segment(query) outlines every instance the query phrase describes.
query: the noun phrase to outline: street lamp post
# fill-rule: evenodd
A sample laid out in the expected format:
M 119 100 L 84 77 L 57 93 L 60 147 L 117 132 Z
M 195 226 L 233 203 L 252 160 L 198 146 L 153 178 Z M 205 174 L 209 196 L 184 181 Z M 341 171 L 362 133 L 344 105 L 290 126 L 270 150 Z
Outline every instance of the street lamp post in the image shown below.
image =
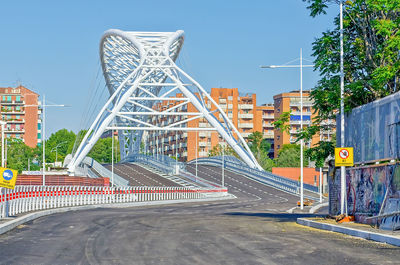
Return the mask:
M 63 105 L 55 104 L 46 105 L 45 100 L 45 95 L 43 95 L 43 103 L 41 106 L 43 107 L 43 111 L 42 115 L 43 119 L 42 132 L 43 158 L 42 156 L 43 161 L 42 166 L 43 164 L 42 181 L 42 185 L 45 186 L 45 107 L 68 107 L 67 105 Z M 35 105 L 25 105 L 25 107 L 38 107 L 41 105 L 37 104 Z
M 58 144 L 53 148 L 52 149 L 50 152 L 54 152 L 55 149 L 56 155 L 55 163 L 57 163 L 58 151 L 58 147 L 63 144 L 68 142 L 66 141 L 64 141 Z
M 343 55 L 344 57 L 343 38 L 343 2 L 344 1 L 340 0 L 340 99 L 341 97 L 340 106 L 340 111 L 341 115 L 340 117 L 341 127 L 340 125 L 341 131 L 341 147 L 345 147 L 345 133 L 344 128 L 345 124 L 344 119 L 344 64 L 344 60 Z M 345 167 L 341 165 L 341 214 L 345 213 L 345 209 L 346 184 Z M 347 214 L 347 208 L 346 210 L 346 216 Z
M 5 165 L 5 140 L 4 138 L 5 134 L 4 134 L 6 122 L 2 121 L 0 121 L 1 129 L 1 133 L 2 143 L 1 141 L 2 148 L 1 152 L 2 156 L 1 165 L 4 169 Z
M 260 68 L 270 68 L 274 69 L 275 68 L 300 68 L 300 127 L 302 131 L 303 125 L 303 67 L 314 67 L 314 65 L 303 65 L 302 49 L 300 49 L 300 65 L 274 65 L 260 66 Z M 303 177 L 304 173 L 303 162 L 303 149 L 304 141 L 305 140 L 301 139 L 300 144 L 300 196 L 300 206 L 302 210 L 304 207 L 304 181 Z

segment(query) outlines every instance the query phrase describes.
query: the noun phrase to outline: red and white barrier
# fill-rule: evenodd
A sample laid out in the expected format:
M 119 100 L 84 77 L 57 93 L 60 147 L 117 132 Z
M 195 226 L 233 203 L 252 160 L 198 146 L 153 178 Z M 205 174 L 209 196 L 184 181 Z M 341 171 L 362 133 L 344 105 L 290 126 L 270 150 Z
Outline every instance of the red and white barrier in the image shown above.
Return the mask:
M 216 189 L 177 187 L 123 187 L 117 188 L 89 186 L 16 186 L 14 190 L 0 188 L 0 219 L 22 213 L 39 210 L 62 207 L 86 205 L 133 202 L 153 201 L 176 200 L 200 199 L 211 197 L 221 197 L 227 195 L 227 188 L 221 188 Z

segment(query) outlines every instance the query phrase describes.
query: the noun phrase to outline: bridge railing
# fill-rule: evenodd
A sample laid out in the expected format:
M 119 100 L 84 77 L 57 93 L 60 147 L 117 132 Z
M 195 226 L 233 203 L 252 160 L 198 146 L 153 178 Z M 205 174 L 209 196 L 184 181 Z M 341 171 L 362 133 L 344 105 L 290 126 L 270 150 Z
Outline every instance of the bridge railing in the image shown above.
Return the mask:
M 14 190 L 0 188 L 0 219 L 5 217 L 14 216 L 22 213 L 53 208 L 87 205 L 120 203 L 154 201 L 181 200 L 202 199 L 213 197 L 222 197 L 227 195 L 227 188 L 200 188 L 178 187 L 117 187 L 75 186 L 16 186 Z
M 181 162 L 177 162 L 177 161 L 169 157 L 164 155 L 154 156 L 150 156 L 142 154 L 134 154 L 136 155 L 131 155 L 126 158 L 120 161 L 123 162 L 140 162 L 150 166 L 159 170 L 167 174 L 174 174 L 175 172 L 176 164 L 179 168 L 180 169 L 184 169 L 185 165 Z
M 300 186 L 298 181 L 293 180 L 289 179 L 273 174 L 269 172 L 251 168 L 246 165 L 246 164 L 238 162 L 236 160 L 224 157 L 224 168 L 242 174 L 271 186 L 281 190 L 296 194 L 299 194 Z M 198 158 L 198 164 L 204 164 L 216 166 L 222 166 L 222 157 L 216 156 L 218 157 Z M 308 191 L 317 193 L 319 188 L 308 184 L 303 184 L 304 189 Z M 191 164 L 195 163 L 195 161 L 188 162 Z
M 90 169 L 93 169 L 99 174 L 103 177 L 111 178 L 112 172 L 106 168 L 98 162 L 92 158 L 90 157 L 85 157 L 82 161 L 82 163 Z M 123 178 L 114 172 L 114 178 L 113 176 L 114 181 L 114 185 L 121 187 L 125 187 L 129 185 L 129 181 Z M 87 170 L 87 174 L 91 177 L 95 177 L 96 175 L 92 172 L 89 170 Z

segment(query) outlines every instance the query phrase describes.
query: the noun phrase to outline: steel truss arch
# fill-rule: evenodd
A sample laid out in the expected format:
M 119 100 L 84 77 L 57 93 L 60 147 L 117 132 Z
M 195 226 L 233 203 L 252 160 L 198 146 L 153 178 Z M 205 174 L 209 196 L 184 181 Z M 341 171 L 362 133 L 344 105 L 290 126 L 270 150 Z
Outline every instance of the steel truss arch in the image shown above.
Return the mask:
M 97 116 L 81 142 L 68 166 L 69 172 L 75 172 L 76 168 L 81 162 L 104 132 L 111 129 L 119 131 L 121 160 L 133 154 L 139 153 L 140 144 L 144 131 L 148 130 L 175 131 L 212 130 L 218 132 L 235 151 L 246 164 L 253 168 L 262 169 L 257 162 L 242 136 L 221 108 L 199 83 L 177 66 L 175 62 L 182 47 L 184 39 L 184 31 L 168 32 L 129 32 L 113 29 L 105 32 L 100 42 L 100 55 L 103 72 L 110 97 Z M 205 118 L 211 126 L 204 128 L 189 128 L 185 126 L 190 120 Z M 172 115 L 176 117 L 171 124 L 152 124 L 150 117 Z M 154 104 L 161 101 L 176 102 L 170 107 L 161 111 L 154 108 Z M 190 112 L 184 111 L 189 103 L 193 105 L 197 112 Z M 216 118 L 217 114 L 223 119 L 223 124 Z M 206 102 L 211 102 L 211 109 L 207 106 Z M 177 92 L 181 93 L 181 97 L 174 96 Z

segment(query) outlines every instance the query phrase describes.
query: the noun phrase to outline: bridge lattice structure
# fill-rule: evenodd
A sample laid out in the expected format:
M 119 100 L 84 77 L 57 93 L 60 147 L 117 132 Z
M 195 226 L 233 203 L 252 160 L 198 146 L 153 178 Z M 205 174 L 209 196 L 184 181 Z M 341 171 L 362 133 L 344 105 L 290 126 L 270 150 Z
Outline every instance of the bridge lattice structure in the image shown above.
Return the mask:
M 144 131 L 217 131 L 220 135 L 249 167 L 262 170 L 240 133 L 221 108 L 206 91 L 202 86 L 175 64 L 176 60 L 184 42 L 184 31 L 168 32 L 129 32 L 113 29 L 105 32 L 101 40 L 100 49 L 101 65 L 110 97 L 93 122 L 73 156 L 68 166 L 69 172 L 74 172 L 103 133 L 108 130 L 117 130 L 120 144 L 121 160 L 139 153 L 140 145 Z M 167 124 L 151 124 L 151 116 L 170 116 L 180 117 Z M 187 127 L 188 121 L 204 118 L 211 126 L 205 128 Z M 176 101 L 172 106 L 162 110 L 154 108 L 154 104 L 164 101 Z M 191 103 L 197 111 L 192 112 L 180 111 L 181 107 L 186 106 Z M 175 93 L 181 93 L 184 97 L 175 97 Z M 218 120 L 218 116 L 223 118 L 223 124 Z M 206 102 L 211 102 L 211 108 L 207 107 Z

